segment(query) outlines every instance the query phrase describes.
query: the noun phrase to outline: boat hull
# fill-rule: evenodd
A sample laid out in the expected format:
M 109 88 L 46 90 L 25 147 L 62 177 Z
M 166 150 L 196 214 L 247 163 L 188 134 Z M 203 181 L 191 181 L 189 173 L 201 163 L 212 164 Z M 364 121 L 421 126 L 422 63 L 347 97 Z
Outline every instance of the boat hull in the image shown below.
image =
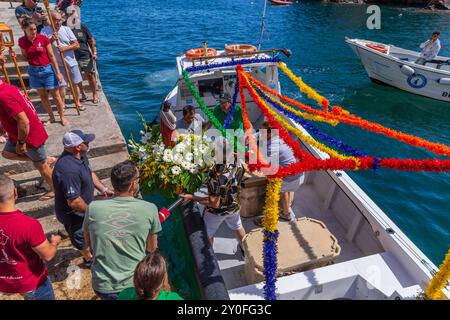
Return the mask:
M 359 57 L 368 75 L 374 82 L 378 82 L 415 94 L 447 102 L 450 102 L 450 84 L 440 83 L 443 79 L 450 79 L 450 73 L 446 71 L 441 71 L 428 67 L 424 67 L 411 62 L 404 61 L 356 43 L 351 40 L 346 41 Z M 404 69 L 406 68 L 413 71 L 410 75 Z

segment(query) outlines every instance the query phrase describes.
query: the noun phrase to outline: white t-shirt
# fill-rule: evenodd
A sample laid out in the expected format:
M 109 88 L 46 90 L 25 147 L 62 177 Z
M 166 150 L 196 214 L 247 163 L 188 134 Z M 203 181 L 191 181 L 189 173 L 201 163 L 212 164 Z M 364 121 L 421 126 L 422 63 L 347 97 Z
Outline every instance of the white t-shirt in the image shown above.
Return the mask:
M 432 43 L 430 43 L 430 40 L 426 41 L 419 46 L 423 49 L 419 57 L 429 60 L 435 59 L 438 55 L 439 52 L 441 48 L 440 40 L 438 39 Z
M 62 25 L 58 31 L 59 43 L 64 46 L 69 46 L 73 41 L 77 41 L 77 39 L 70 28 Z M 78 65 L 75 55 L 74 50 L 69 50 L 71 51 L 64 52 L 65 61 L 68 66 L 71 67 Z M 60 67 L 62 67 L 62 63 L 58 49 L 57 50 L 57 45 L 55 40 L 52 44 L 55 56 L 57 60 Z M 47 26 L 42 29 L 41 33 L 47 36 L 51 40 L 53 32 L 51 26 Z

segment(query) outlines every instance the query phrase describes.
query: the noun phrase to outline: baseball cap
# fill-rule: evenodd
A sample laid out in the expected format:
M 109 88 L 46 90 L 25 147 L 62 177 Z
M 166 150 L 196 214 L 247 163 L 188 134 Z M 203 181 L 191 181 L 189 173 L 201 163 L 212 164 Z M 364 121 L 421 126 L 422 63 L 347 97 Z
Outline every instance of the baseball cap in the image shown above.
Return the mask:
M 225 93 L 220 94 L 219 98 L 219 102 L 222 103 L 227 102 L 231 102 L 231 98 L 230 94 L 225 92 Z
M 84 133 L 80 130 L 71 130 L 73 131 L 66 132 L 63 137 L 63 143 L 64 147 L 75 147 L 83 143 L 83 142 L 87 142 L 87 143 L 91 142 L 95 139 L 95 135 L 93 134 L 86 134 Z

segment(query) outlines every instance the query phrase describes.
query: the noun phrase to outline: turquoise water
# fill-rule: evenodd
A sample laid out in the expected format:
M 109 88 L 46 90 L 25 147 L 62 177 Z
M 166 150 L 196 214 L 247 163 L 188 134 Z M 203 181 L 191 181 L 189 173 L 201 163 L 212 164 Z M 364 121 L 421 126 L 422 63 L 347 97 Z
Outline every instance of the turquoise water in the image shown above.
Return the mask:
M 388 127 L 433 141 L 450 145 L 450 104 L 423 98 L 371 83 L 358 59 L 344 41 L 345 36 L 371 39 L 415 50 L 435 29 L 442 31 L 442 55 L 450 56 L 450 16 L 445 13 L 431 13 L 382 6 L 382 30 L 367 30 L 365 6 L 326 4 L 311 2 L 303 2 L 290 7 L 268 7 L 266 21 L 267 28 L 262 48 L 287 47 L 294 53 L 286 62 L 294 72 L 336 104 L 341 105 L 355 114 Z M 199 47 L 204 38 L 210 47 L 222 48 L 224 44 L 239 43 L 257 43 L 259 36 L 262 1 L 238 0 L 183 1 L 179 0 L 141 1 L 126 2 L 120 1 L 84 0 L 82 17 L 95 36 L 99 45 L 100 71 L 105 92 L 125 136 L 138 132 L 140 124 L 135 112 L 140 112 L 149 119 L 153 118 L 161 102 L 176 82 L 175 56 L 191 48 Z M 349 173 L 358 184 L 435 264 L 440 264 L 450 244 L 450 181 L 449 174 L 410 173 L 380 170 L 376 172 Z M 433 156 L 428 152 L 398 143 L 388 138 L 341 125 L 327 131 L 351 145 L 371 155 L 385 157 L 423 158 Z M 306 102 L 287 78 L 281 77 L 283 92 Z

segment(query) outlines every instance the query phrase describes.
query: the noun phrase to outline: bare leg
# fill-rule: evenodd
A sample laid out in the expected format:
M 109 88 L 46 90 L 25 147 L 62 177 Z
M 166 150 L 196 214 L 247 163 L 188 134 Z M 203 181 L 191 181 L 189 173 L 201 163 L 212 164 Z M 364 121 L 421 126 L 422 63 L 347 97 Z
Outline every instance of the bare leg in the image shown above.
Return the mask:
M 80 94 L 83 99 L 86 99 L 85 96 L 86 98 L 86 95 L 84 91 L 84 89 L 81 81 L 78 85 L 77 85 L 80 91 Z
M 64 126 L 69 124 L 64 115 L 64 105 L 65 107 L 64 98 L 62 98 L 66 96 L 61 96 L 61 94 L 62 88 L 65 94 L 65 90 L 64 87 L 60 87 L 59 89 L 55 89 L 51 91 L 51 93 L 57 105 L 58 112 L 60 116 L 62 126 L 63 125 Z
M 289 192 L 284 192 L 280 193 L 280 201 L 281 205 L 282 213 L 284 216 L 288 216 L 289 215 L 290 201 Z
M 80 102 L 81 97 L 80 92 L 79 84 L 75 84 L 77 85 L 74 85 L 74 90 L 75 94 L 74 101 L 75 99 L 74 104 L 75 102 L 76 101 L 77 101 L 79 106 L 81 106 L 81 100 Z M 82 84 L 82 82 L 79 83 Z
M 52 170 L 48 164 L 46 160 L 39 163 L 34 163 L 35 168 L 38 170 L 45 181 L 49 186 L 52 193 L 53 193 L 54 189 L 53 190 L 52 175 Z M 50 194 L 47 194 L 47 196 L 50 196 Z
M 48 93 L 46 89 L 38 89 L 38 92 L 43 106 L 46 112 L 48 113 L 50 122 L 54 122 L 55 121 L 55 117 L 49 100 Z
M 66 86 L 60 86 L 58 92 L 59 90 L 59 95 L 60 95 L 62 100 L 65 106 L 66 98 Z
M 89 82 L 90 88 L 92 92 L 93 96 L 93 102 L 94 102 L 98 99 L 97 96 L 97 82 L 96 77 L 94 73 L 88 73 L 87 77 Z

